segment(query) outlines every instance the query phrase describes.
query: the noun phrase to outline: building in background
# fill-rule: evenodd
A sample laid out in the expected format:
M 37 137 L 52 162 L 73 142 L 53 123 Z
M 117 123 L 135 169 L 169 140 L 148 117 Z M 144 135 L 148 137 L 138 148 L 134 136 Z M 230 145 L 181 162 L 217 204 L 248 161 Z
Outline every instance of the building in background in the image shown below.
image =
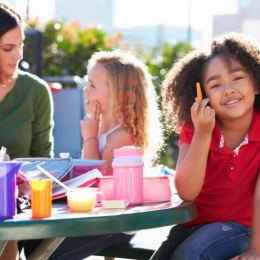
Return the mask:
M 108 34 L 116 32 L 118 30 L 122 30 L 124 39 L 131 45 L 133 45 L 137 42 L 147 45 L 159 45 L 163 42 L 170 42 L 174 43 L 178 41 L 185 42 L 189 39 L 188 30 L 187 26 L 180 27 L 176 26 L 168 26 L 162 23 L 161 24 L 141 25 L 137 25 L 136 21 L 141 19 L 137 17 L 137 11 L 140 11 L 141 5 L 137 6 L 130 0 L 121 0 L 126 2 L 128 7 L 119 7 L 126 10 L 119 9 L 116 6 L 118 2 L 114 0 L 79 0 L 75 1 L 67 0 L 55 0 L 55 18 L 69 20 L 74 19 L 79 21 L 80 25 L 84 27 L 95 24 L 101 25 Z M 133 26 L 121 27 L 116 23 L 117 18 L 116 15 L 126 11 L 133 18 L 128 23 L 132 22 Z M 192 38 L 193 42 L 202 42 L 202 31 L 191 28 Z M 152 10 L 148 10 L 142 13 L 143 17 L 144 21 Z M 160 1 L 153 0 L 153 7 L 157 2 L 160 6 Z M 186 13 L 188 19 L 188 9 Z M 136 7 L 136 11 L 132 10 Z
M 123 39 L 128 42 L 130 46 L 134 46 L 137 42 L 147 46 L 156 45 L 161 46 L 163 42 L 173 43 L 191 41 L 194 46 L 200 46 L 204 40 L 202 29 L 195 29 L 191 24 L 191 0 L 184 0 L 186 3 L 186 7 L 181 6 L 177 2 L 173 4 L 172 0 L 140 0 L 141 2 L 130 0 L 78 0 L 74 1 L 68 0 L 46 0 L 42 1 L 36 0 L 6 0 L 6 2 L 12 5 L 21 13 L 23 17 L 32 19 L 39 18 L 40 22 L 46 22 L 53 19 L 69 21 L 73 20 L 78 22 L 82 28 L 89 26 L 97 25 L 101 26 L 108 34 L 112 34 L 119 30 L 123 32 Z M 196 8 L 192 13 L 196 16 Z M 167 8 L 170 2 L 171 8 Z M 146 12 L 142 11 L 148 7 Z M 177 16 L 178 11 L 181 18 Z M 175 22 L 176 26 L 172 26 Z M 149 3 L 147 6 L 145 3 Z
M 233 31 L 240 32 L 247 34 L 253 37 L 260 42 L 260 29 L 259 31 L 260 23 L 260 0 L 238 0 L 238 13 L 231 15 L 219 15 L 213 16 L 213 36 L 215 36 L 225 32 Z
M 46 0 L 42 1 L 36 0 L 4 0 L 4 2 L 5 2 L 13 7 L 21 14 L 24 19 L 33 19 L 38 18 L 42 22 L 46 22 L 52 19 L 53 19 L 54 15 L 55 5 L 55 0 Z
M 82 27 L 86 27 L 92 24 L 101 24 L 108 33 L 114 30 L 114 25 L 113 21 L 114 13 L 114 0 L 78 0 L 74 1 L 68 0 L 55 0 L 55 19 L 75 20 L 79 21 L 79 22 Z
M 123 32 L 123 38 L 133 46 L 138 41 L 146 46 L 156 45 L 160 46 L 163 42 L 174 43 L 179 41 L 184 42 L 190 40 L 194 47 L 202 47 L 207 46 L 213 36 L 229 31 L 237 31 L 249 34 L 260 40 L 260 30 L 258 29 L 260 25 L 260 0 L 221 0 L 217 1 L 199 0 L 136 0 L 78 0 L 74 1 L 68 0 L 4 0 L 8 3 L 16 7 L 21 14 L 32 19 L 38 17 L 44 22 L 52 19 L 77 20 L 82 28 L 92 25 L 102 25 L 102 27 L 109 35 L 119 30 Z M 231 5 L 237 5 L 236 11 L 231 14 L 227 14 L 211 15 L 217 13 L 230 12 L 228 9 Z M 118 21 L 125 18 L 131 26 L 122 26 Z M 146 2 L 146 7 L 143 9 L 144 2 Z

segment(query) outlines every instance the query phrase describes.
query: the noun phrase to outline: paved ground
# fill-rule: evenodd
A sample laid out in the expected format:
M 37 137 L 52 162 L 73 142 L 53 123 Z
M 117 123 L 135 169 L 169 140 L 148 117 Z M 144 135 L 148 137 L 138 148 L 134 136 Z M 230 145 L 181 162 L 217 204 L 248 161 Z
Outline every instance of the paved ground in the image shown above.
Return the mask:
M 152 242 L 154 237 L 156 237 L 156 241 L 161 241 L 165 240 L 167 235 L 170 228 L 170 226 L 165 227 L 157 228 L 145 230 L 145 239 L 148 244 L 150 240 L 152 244 Z M 96 256 L 92 256 L 90 257 L 83 259 L 85 260 L 104 260 L 104 257 Z M 119 258 L 115 258 L 115 260 L 124 260 L 120 258 Z M 140 233 L 144 232 L 144 230 L 143 231 L 139 231 Z M 123 259 L 126 260 L 128 259 Z
M 153 243 L 155 237 L 156 239 L 156 241 L 162 241 L 167 238 L 166 237 L 170 228 L 170 226 L 166 226 L 166 227 L 157 228 L 144 230 L 138 231 L 143 234 L 141 235 L 143 236 L 138 236 L 138 239 L 133 240 L 136 242 L 140 241 L 140 239 L 145 239 L 145 240 L 148 244 L 149 242 Z M 91 256 L 89 257 L 82 260 L 104 260 L 104 257 L 98 256 Z M 123 260 L 120 258 L 115 258 L 115 260 Z M 22 256 L 21 260 L 27 260 Z M 129 259 L 127 260 L 132 260 L 130 259 Z M 126 260 L 126 259 L 123 259 Z

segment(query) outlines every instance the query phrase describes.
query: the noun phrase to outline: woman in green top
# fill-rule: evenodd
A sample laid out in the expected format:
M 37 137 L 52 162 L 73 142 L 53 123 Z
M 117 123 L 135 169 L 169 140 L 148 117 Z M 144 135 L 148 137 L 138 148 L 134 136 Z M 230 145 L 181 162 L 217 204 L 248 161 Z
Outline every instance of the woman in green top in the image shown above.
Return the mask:
M 0 146 L 6 147 L 10 159 L 26 157 L 53 157 L 53 139 L 52 135 L 53 123 L 53 104 L 51 92 L 47 83 L 36 76 L 29 73 L 20 71 L 18 67 L 19 62 L 23 57 L 24 25 L 20 15 L 4 3 L 0 2 Z M 18 258 L 17 241 L 9 241 L 0 259 L 7 259 L 11 260 Z
M 11 159 L 25 157 L 53 157 L 53 139 L 52 135 L 53 123 L 53 105 L 51 92 L 47 83 L 38 77 L 29 73 L 18 70 L 18 63 L 23 57 L 24 25 L 20 15 L 4 3 L 0 2 L 0 94 L 0 147 L 3 146 L 7 148 L 7 152 Z

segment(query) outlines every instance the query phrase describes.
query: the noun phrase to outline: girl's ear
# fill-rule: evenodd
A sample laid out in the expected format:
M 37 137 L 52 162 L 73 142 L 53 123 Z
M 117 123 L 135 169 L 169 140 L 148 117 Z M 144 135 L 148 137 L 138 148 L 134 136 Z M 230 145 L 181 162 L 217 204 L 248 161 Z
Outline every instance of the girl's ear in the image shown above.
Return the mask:
M 254 92 L 256 96 L 257 95 L 260 93 L 259 89 L 259 85 L 255 84 Z

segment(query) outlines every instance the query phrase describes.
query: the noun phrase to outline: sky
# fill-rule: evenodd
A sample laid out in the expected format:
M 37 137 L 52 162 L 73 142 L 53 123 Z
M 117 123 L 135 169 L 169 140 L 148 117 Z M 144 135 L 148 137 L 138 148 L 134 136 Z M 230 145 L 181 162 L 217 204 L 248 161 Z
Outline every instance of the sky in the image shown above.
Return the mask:
M 188 27 L 189 23 L 194 28 L 202 31 L 202 37 L 204 42 L 210 41 L 212 34 L 212 23 L 213 15 L 220 14 L 232 14 L 237 12 L 237 0 L 114 0 L 115 5 L 114 20 L 115 25 L 120 28 L 127 28 L 135 26 L 149 26 L 158 25 L 182 27 Z M 30 18 L 38 16 L 44 21 L 52 18 L 54 14 L 55 0 L 46 0 L 42 1 L 36 0 L 6 0 L 7 2 L 14 3 L 19 11 L 25 10 L 25 6 L 30 2 Z M 95 0 L 103 2 L 107 0 Z
M 199 28 L 206 26 L 205 19 L 207 20 L 214 14 L 228 14 L 236 12 L 237 8 L 237 0 L 216 0 L 218 1 L 210 0 L 114 0 L 116 5 L 115 18 L 115 23 L 128 27 L 134 25 L 155 25 L 162 24 L 172 26 L 187 26 L 189 19 L 189 4 L 191 4 L 191 21 L 194 27 Z
M 162 25 L 169 26 L 188 27 L 189 23 L 190 23 L 192 27 L 201 30 L 203 33 L 203 39 L 206 41 L 210 41 L 212 34 L 212 27 L 213 15 L 222 14 L 233 14 L 237 12 L 237 0 L 160 0 L 114 0 L 116 4 L 115 15 L 115 24 L 120 27 L 130 27 L 138 25 Z M 189 4 L 192 7 L 189 9 Z

